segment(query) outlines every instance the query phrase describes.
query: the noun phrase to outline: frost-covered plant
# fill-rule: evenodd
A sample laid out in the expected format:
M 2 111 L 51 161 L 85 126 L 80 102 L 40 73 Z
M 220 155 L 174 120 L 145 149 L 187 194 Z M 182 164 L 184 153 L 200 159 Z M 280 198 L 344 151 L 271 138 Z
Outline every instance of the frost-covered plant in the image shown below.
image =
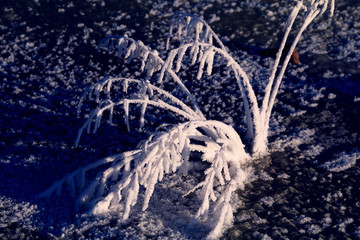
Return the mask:
M 77 197 L 76 204 L 77 208 L 87 207 L 92 214 L 99 215 L 110 212 L 115 212 L 124 220 L 128 219 L 132 207 L 136 204 L 143 186 L 145 190 L 142 210 L 147 209 L 156 184 L 167 174 L 175 173 L 188 174 L 191 170 L 196 169 L 192 153 L 196 152 L 196 157 L 205 163 L 204 180 L 188 191 L 199 193 L 201 204 L 195 216 L 198 220 L 211 222 L 213 227 L 207 238 L 219 238 L 224 227 L 231 224 L 234 210 L 231 204 L 232 194 L 237 188 L 242 188 L 247 178 L 244 164 L 252 158 L 245 150 L 250 149 L 252 156 L 267 153 L 267 140 L 270 117 L 280 83 L 293 51 L 303 32 L 315 17 L 324 13 L 329 5 L 329 1 L 323 0 L 313 1 L 298 1 L 288 19 L 283 39 L 268 81 L 260 108 L 249 78 L 246 73 L 228 52 L 226 48 L 207 23 L 195 16 L 186 14 L 178 14 L 173 17 L 170 27 L 166 46 L 168 50 L 177 42 L 177 46 L 170 50 L 164 60 L 156 50 L 152 50 L 141 42 L 125 36 L 109 36 L 100 43 L 100 47 L 112 51 L 116 51 L 117 56 L 129 62 L 134 61 L 138 63 L 142 78 L 107 77 L 85 90 L 78 107 L 78 114 L 81 114 L 82 104 L 86 99 L 95 100 L 97 107 L 90 112 L 88 118 L 79 131 L 76 141 L 77 147 L 84 130 L 95 133 L 100 126 L 104 113 L 108 112 L 110 125 L 115 111 L 122 111 L 128 131 L 130 131 L 130 110 L 133 105 L 140 109 L 139 127 L 144 128 L 146 113 L 149 108 L 157 108 L 174 113 L 179 119 L 180 123 L 173 125 L 165 131 L 157 131 L 134 150 L 101 159 L 72 173 L 55 183 L 47 190 L 40 194 L 40 197 L 50 196 L 55 193 L 60 195 L 64 186 L 68 188 L 70 194 Z M 238 134 L 232 127 L 221 122 L 206 119 L 194 97 L 179 76 L 179 70 L 186 70 L 186 65 L 193 65 L 197 67 L 197 79 L 203 78 L 204 71 L 211 76 L 215 62 L 224 65 L 231 70 L 242 94 L 247 130 L 247 148 L 243 144 Z M 301 9 L 306 10 L 301 26 L 280 67 L 280 60 L 290 32 Z M 87 183 L 89 171 L 100 171 L 93 180 Z M 330 3 L 332 14 L 334 7 L 334 0 Z M 170 88 L 165 85 L 173 83 Z

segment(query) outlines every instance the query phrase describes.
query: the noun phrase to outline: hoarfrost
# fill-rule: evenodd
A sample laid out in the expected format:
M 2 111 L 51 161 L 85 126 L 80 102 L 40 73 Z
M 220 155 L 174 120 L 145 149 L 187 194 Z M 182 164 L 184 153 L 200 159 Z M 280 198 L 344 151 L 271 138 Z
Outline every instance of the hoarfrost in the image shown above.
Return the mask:
M 274 180 L 274 178 L 270 176 L 267 172 L 264 171 L 260 171 L 259 175 L 259 179 L 266 181 L 270 181 Z
M 346 233 L 346 227 L 350 224 L 354 222 L 354 219 L 350 218 L 347 218 L 345 219 L 337 225 L 338 228 L 340 232 Z
M 290 177 L 288 174 L 284 173 L 281 174 L 277 176 L 279 177 L 277 178 L 282 179 L 289 179 Z
M 348 169 L 355 165 L 357 160 L 360 159 L 360 150 L 355 148 L 352 152 L 348 153 L 344 152 L 340 153 L 335 156 L 335 159 L 328 161 L 321 165 L 322 167 L 331 172 L 340 172 Z
M 281 149 L 283 149 L 287 147 L 290 147 L 294 149 L 298 149 L 298 148 L 301 144 L 308 143 L 312 140 L 315 133 L 315 129 L 304 129 L 306 130 L 301 130 L 297 135 L 288 137 L 283 139 L 279 139 L 271 144 L 271 151 L 275 151 Z
M 248 213 L 244 213 L 242 214 L 239 216 L 238 216 L 236 220 L 239 222 L 244 222 L 248 221 L 252 218 Z
M 306 229 L 309 234 L 314 235 L 319 234 L 322 230 L 322 229 L 319 225 L 315 224 L 310 224 L 306 226 Z
M 260 203 L 263 204 L 268 207 L 272 207 L 273 203 L 274 205 L 275 199 L 274 201 L 273 197 L 269 196 L 266 196 L 260 199 Z
M 325 229 L 331 226 L 332 220 L 330 216 L 330 214 L 325 214 L 324 217 L 321 222 L 323 230 L 324 229 Z
M 68 83 L 76 83 L 75 79 L 67 76 L 66 72 L 72 74 L 78 70 L 68 69 L 67 67 L 74 65 L 74 61 L 70 60 L 68 62 L 63 59 L 58 59 L 60 54 L 64 54 L 65 51 L 67 55 L 68 54 L 74 54 L 74 49 L 78 48 L 78 41 L 82 39 L 86 42 L 93 31 L 91 27 L 87 28 L 84 23 L 77 26 L 80 28 L 84 28 L 80 34 L 70 36 L 69 42 L 68 46 L 63 46 L 66 45 L 66 40 L 63 35 L 59 39 L 58 44 L 53 51 L 53 53 L 48 54 L 48 57 L 35 56 L 40 63 L 36 64 L 43 64 L 48 69 L 42 72 L 46 75 L 52 75 L 46 77 L 46 81 L 43 82 L 41 86 L 42 90 L 40 91 L 50 96 L 53 95 L 54 91 L 60 89 L 64 85 L 69 89 L 74 86 Z M 9 55 L 6 55 L 2 61 L 5 64 L 0 67 L 8 67 L 4 65 L 12 65 L 17 61 L 18 56 L 27 54 L 33 51 L 38 51 L 41 47 L 42 43 L 38 42 L 25 42 L 28 40 L 24 36 L 18 39 L 13 43 L 11 43 L 11 48 Z M 6 75 L 6 79 L 12 71 L 15 77 L 19 77 L 19 72 L 24 72 L 26 73 L 30 71 L 37 70 L 33 65 L 23 65 L 21 68 L 15 65 L 10 68 L 6 68 L 6 71 L 2 72 Z M 18 211 L 15 215 L 19 218 L 27 219 L 27 217 L 36 213 L 36 208 L 25 204 L 23 204 L 22 207 L 15 207 L 14 210 Z M 84 173 L 76 172 L 80 175 L 76 175 L 82 180 L 76 181 L 69 176 L 63 184 L 68 186 L 71 194 L 74 195 L 74 189 L 78 190 L 78 185 L 82 186 L 85 179 L 81 175 Z M 143 219 L 141 219 L 142 223 L 138 226 L 140 226 L 140 231 L 148 232 L 152 232 L 152 227 L 157 230 L 161 228 L 166 228 L 165 224 L 161 220 L 157 221 L 153 221 L 147 227 L 143 224 L 147 222 Z M 94 79 L 101 75 L 95 72 L 98 71 L 102 71 L 102 67 L 95 62 L 90 60 L 89 67 L 97 71 L 91 72 L 93 71 L 85 72 L 84 75 L 91 75 Z M 213 65 L 213 56 L 210 55 L 210 58 L 202 59 L 205 61 L 206 73 L 211 74 Z M 144 127 L 144 119 L 145 111 L 147 107 L 147 99 L 141 99 L 143 104 L 141 114 L 140 123 L 141 127 Z M 226 168 L 224 168 L 223 172 L 217 172 L 214 170 L 221 183 L 228 180 L 226 172 Z M 237 3 L 232 3 L 230 11 L 236 11 L 238 12 L 242 9 L 235 4 Z M 113 25 L 113 30 L 119 31 L 125 29 L 125 25 Z M 264 174 L 260 176 L 261 179 L 269 181 L 273 180 L 273 178 L 267 174 Z M 24 108 L 28 107 L 28 103 L 23 101 L 23 99 L 16 102 Z M 5 215 L 1 214 L 1 219 L 7 220 L 7 216 L 11 216 L 11 212 L 5 212 Z M 101 224 L 107 224 L 108 230 L 111 231 L 112 227 L 109 221 L 105 220 Z M 32 154 L 29 158 L 23 158 L 29 162 L 35 162 L 38 158 L 34 159 Z M 15 85 L 14 93 L 23 94 L 20 90 L 25 88 L 19 88 Z M 228 146 L 227 143 L 219 141 L 221 142 L 214 143 L 215 146 Z M 218 149 L 211 149 L 212 154 L 208 154 L 207 157 L 208 158 L 215 156 L 214 152 L 218 151 Z M 249 68 L 256 73 L 256 67 L 253 66 L 251 62 L 248 62 Z M 53 112 L 54 107 L 52 106 L 50 107 L 46 107 L 46 112 Z M 56 115 L 63 116 L 69 116 L 69 112 L 64 113 L 55 113 Z M 64 101 L 65 102 L 60 103 L 67 107 L 71 107 L 75 104 L 69 104 Z M 29 79 L 34 82 L 38 77 L 37 75 L 33 75 Z M 178 238 L 180 234 L 175 234 L 170 231 L 173 235 L 168 235 L 171 237 Z M 84 228 L 88 229 L 92 225 L 85 225 L 88 223 L 84 221 Z M 260 1 L 252 1 L 254 5 L 259 6 Z M 106 25 L 106 23 L 102 22 L 97 26 L 101 27 Z M 274 14 L 272 11 L 268 11 L 268 16 L 272 16 Z M 7 30 L 8 27 L 4 27 L 1 24 L 0 28 L 3 30 Z M 23 44 L 27 48 L 32 48 L 30 49 L 21 49 L 22 45 L 19 43 Z M 81 67 L 79 67 L 79 73 L 83 73 L 84 69 Z M 212 20 L 216 20 L 218 19 L 217 15 L 213 15 Z M 62 8 L 64 15 L 70 12 Z M 4 204 L 0 202 L 0 212 L 3 208 Z M 134 178 L 134 182 L 132 182 L 132 185 L 137 185 L 136 178 Z M 45 95 L 38 95 L 37 97 L 43 99 Z M 223 208 L 228 211 L 231 210 L 229 206 Z M 130 118 L 127 122 L 131 121 L 131 116 L 126 114 L 128 118 Z M 31 220 L 25 224 L 29 226 L 31 225 Z M 62 144 L 61 150 L 67 150 Z M 129 238 L 135 231 L 127 235 Z M 102 29 L 105 33 L 107 29 L 104 27 Z M 27 143 L 21 143 L 22 146 L 26 146 Z M 232 218 L 228 218 L 223 221 L 228 222 L 231 222 L 227 220 Z M 100 231 L 98 237 L 102 237 L 101 233 Z M 92 80 L 86 80 L 83 82 L 89 82 Z M 211 190 L 211 188 L 207 187 L 206 190 Z M 30 61 L 32 57 L 27 56 Z M 43 106 L 39 105 L 39 108 L 44 108 Z M 106 234 L 111 235 L 115 233 L 108 233 Z M 125 17 L 130 18 L 130 14 Z M 55 79 L 54 75 L 57 75 L 57 79 Z M 38 108 L 36 104 L 33 108 Z M 166 163 L 164 163 L 164 168 L 166 168 Z M 10 203 L 13 205 L 18 205 L 15 203 Z M 80 12 L 81 16 L 85 13 Z M 27 23 L 21 23 L 22 26 Z M 26 28 L 30 31 L 32 28 Z M 248 76 L 254 76 L 252 73 Z M 97 124 L 95 128 L 100 127 Z M 130 198 L 130 200 L 135 200 L 134 198 Z M 221 214 L 222 210 L 217 212 Z M 91 41 L 93 46 L 94 40 Z M 160 16 L 162 12 L 158 12 Z M 175 153 L 171 152 L 171 156 Z M 230 175 L 234 173 L 230 171 Z M 67 7 L 72 7 L 71 4 Z M 41 66 L 37 66 L 38 68 L 43 67 Z M 34 90 L 34 94 L 40 94 L 36 93 Z M 37 3 L 40 1 L 34 1 Z M 101 2 L 102 5 L 105 2 Z M 13 54 L 14 51 L 17 54 Z M 38 145 L 37 143 L 32 145 Z M 179 69 L 181 66 L 179 64 Z M 186 151 L 184 151 L 185 156 Z M 226 202 L 227 200 L 222 201 Z M 218 208 L 221 209 L 221 206 Z M 139 238 L 144 237 L 140 236 Z M 79 40 L 75 40 L 78 38 Z M 59 60 L 58 62 L 55 60 Z M 266 236 L 266 234 L 262 236 Z
M 39 211 L 36 205 L 31 205 L 30 203 L 22 202 L 18 203 L 8 198 L 0 196 L 0 228 L 7 228 L 14 223 L 22 225 L 29 230 L 36 230 L 36 224 L 34 224 L 33 219 L 34 215 L 38 213 Z M 1 233 L 0 236 L 1 239 Z
M 252 235 L 257 239 L 264 240 L 272 240 L 272 238 L 266 234 L 261 233 L 257 231 Z
M 300 224 L 304 224 L 312 222 L 312 218 L 308 217 L 304 215 L 300 215 L 302 216 L 297 217 L 297 219 Z
M 336 98 L 336 94 L 331 93 L 328 95 L 328 99 L 330 99 L 331 100 Z
M 301 154 L 305 157 L 307 157 L 313 159 L 321 153 L 325 148 L 323 146 L 314 144 L 315 145 L 312 145 Z

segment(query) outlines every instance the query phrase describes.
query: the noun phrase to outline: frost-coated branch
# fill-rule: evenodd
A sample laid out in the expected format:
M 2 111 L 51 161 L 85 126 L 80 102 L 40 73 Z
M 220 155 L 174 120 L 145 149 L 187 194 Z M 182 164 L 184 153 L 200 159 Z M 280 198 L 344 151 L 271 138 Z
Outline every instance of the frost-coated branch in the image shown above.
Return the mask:
M 261 116 L 264 120 L 267 111 L 269 107 L 269 101 L 270 95 L 273 89 L 273 85 L 275 76 L 280 62 L 281 56 L 283 55 L 283 51 L 286 43 L 288 39 L 289 34 L 291 30 L 297 16 L 302 7 L 304 7 L 302 1 L 299 1 L 295 7 L 293 9 L 288 18 L 285 30 L 284 36 L 280 45 L 279 51 L 277 52 L 276 57 L 273 68 L 272 68 L 265 91 L 265 93 L 262 104 L 261 112 Z M 288 56 L 291 52 L 292 53 L 289 49 Z
M 89 171 L 98 167 L 112 162 L 121 160 L 126 159 L 131 155 L 138 153 L 138 149 L 134 151 L 126 152 L 127 153 L 116 154 L 112 156 L 101 159 L 84 167 L 80 168 L 62 179 L 56 182 L 49 188 L 45 191 L 37 195 L 37 197 L 42 198 L 52 196 L 55 192 L 58 197 L 62 193 L 64 185 L 67 186 L 69 193 L 73 196 L 75 196 L 77 190 L 82 190 L 85 186 L 85 180 L 86 182 L 85 174 Z
M 210 167 L 205 170 L 206 179 L 189 192 L 195 192 L 198 188 L 200 192 L 200 197 L 203 201 L 195 217 L 204 221 L 213 220 L 219 230 L 222 226 L 230 223 L 232 218 L 232 207 L 230 206 L 231 194 L 246 181 L 247 175 L 241 167 L 250 159 L 246 152 L 240 138 L 234 129 L 230 126 L 218 121 L 190 121 L 175 126 L 166 132 L 161 132 L 151 137 L 138 149 L 109 157 L 79 169 L 57 182 L 47 190 L 40 194 L 39 197 L 48 197 L 55 193 L 61 194 L 64 185 L 68 188 L 70 193 L 74 196 L 80 193 L 76 201 L 78 210 L 83 206 L 90 209 L 91 214 L 100 215 L 110 212 L 117 212 L 122 219 L 126 220 L 129 216 L 131 209 L 137 202 L 139 193 L 144 194 L 143 211 L 147 209 L 156 185 L 167 174 L 178 172 L 186 174 L 191 167 L 190 153 L 194 151 L 201 153 L 202 161 L 210 163 Z M 91 170 L 106 167 L 89 183 L 85 183 L 87 173 Z M 215 198 L 215 190 L 219 184 L 224 187 L 224 192 L 220 194 L 219 198 Z M 214 202 L 214 209 L 210 212 L 211 202 Z M 221 213 L 225 208 L 228 212 L 225 216 Z M 141 186 L 145 188 L 145 192 L 141 193 Z M 216 217 L 207 218 L 210 214 Z
M 123 88 L 122 92 L 126 94 L 128 93 L 129 84 L 133 84 L 137 86 L 139 90 L 137 96 L 144 99 L 147 97 L 152 97 L 156 95 L 160 98 L 164 98 L 169 100 L 180 107 L 180 109 L 193 116 L 193 118 L 199 119 L 202 117 L 182 101 L 168 92 L 160 88 L 153 85 L 147 80 L 144 81 L 135 79 L 119 77 L 119 78 L 106 77 L 97 83 L 87 88 L 81 98 L 80 98 L 77 110 L 79 116 L 81 111 L 82 103 L 87 98 L 91 99 L 94 94 L 96 97 L 96 102 L 99 102 L 101 93 L 106 94 L 107 99 L 112 99 L 111 92 L 113 88 L 113 84 L 119 82 Z M 113 91 L 113 96 L 117 93 Z
M 227 185 L 226 189 L 222 192 L 219 198 L 214 207 L 214 219 L 212 224 L 214 229 L 208 234 L 207 239 L 218 239 L 222 234 L 225 226 L 230 226 L 233 222 L 233 213 L 236 209 L 232 205 L 232 200 L 233 194 L 236 190 L 240 189 L 244 189 L 248 176 L 248 172 L 244 171 L 244 170 L 239 163 L 234 162 L 233 170 L 234 174 L 232 178 Z
M 226 49 L 219 37 L 217 35 L 205 21 L 194 15 L 183 13 L 176 13 L 171 20 L 167 38 L 166 49 L 170 49 L 170 43 L 172 39 L 178 39 L 181 45 L 185 44 L 189 42 L 197 42 L 208 43 L 214 46 L 213 39 L 215 39 L 216 45 L 217 43 L 224 52 Z M 173 33 L 176 29 L 175 34 Z
M 205 163 L 204 179 L 191 189 L 184 196 L 192 193 L 199 196 L 201 203 L 194 217 L 200 221 L 206 221 L 213 227 L 207 239 L 215 239 L 220 237 L 224 228 L 233 222 L 233 210 L 234 190 L 244 187 L 249 171 L 245 169 L 245 163 L 252 159 L 247 153 L 238 133 L 230 126 L 218 121 L 206 120 L 193 96 L 178 76 L 179 70 L 187 70 L 182 66 L 189 63 L 198 67 L 196 79 L 202 79 L 204 72 L 211 76 L 214 64 L 223 64 L 233 72 L 243 98 L 247 128 L 247 135 L 253 156 L 267 152 L 267 140 L 270 116 L 280 84 L 292 53 L 301 36 L 310 23 L 318 16 L 324 13 L 330 4 L 330 14 L 333 15 L 335 0 L 310 0 L 306 6 L 303 1 L 298 1 L 288 19 L 284 36 L 266 87 L 261 107 L 259 109 L 258 100 L 247 74 L 228 52 L 220 40 L 207 23 L 195 16 L 184 14 L 175 15 L 170 26 L 167 47 L 172 39 L 180 40 L 179 46 L 169 51 L 167 58 L 163 60 L 156 50 L 152 50 L 141 42 L 127 37 L 110 36 L 101 42 L 100 46 L 111 51 L 117 51 L 118 56 L 129 62 L 134 58 L 140 61 L 140 72 L 146 72 L 146 78 L 141 80 L 121 77 L 115 78 L 107 77 L 86 89 L 80 100 L 77 111 L 79 116 L 86 99 L 94 100 L 98 105 L 90 111 L 89 116 L 80 129 L 76 141 L 76 147 L 84 130 L 95 133 L 100 126 L 104 112 L 109 112 L 109 122 L 112 123 L 115 108 L 122 108 L 126 126 L 130 132 L 130 122 L 131 105 L 137 105 L 140 110 L 139 128 L 144 127 L 147 108 L 151 106 L 169 111 L 183 117 L 187 122 L 176 124 L 166 131 L 156 132 L 137 149 L 101 159 L 77 170 L 58 181 L 38 196 L 48 197 L 54 194 L 61 195 L 66 187 L 71 196 L 76 197 L 76 209 L 87 208 L 92 214 L 99 215 L 115 212 L 123 221 L 129 218 L 132 208 L 138 203 L 139 195 L 143 196 L 142 211 L 147 210 L 157 183 L 163 180 L 167 174 L 189 174 L 190 170 L 199 170 L 194 167 L 194 160 Z M 283 64 L 279 67 L 284 48 L 295 21 L 303 8 L 307 11 Z M 183 94 L 179 98 L 155 85 L 172 79 Z M 89 172 L 98 172 L 94 179 Z
M 184 56 L 188 52 L 189 56 L 192 60 L 192 64 L 198 63 L 199 65 L 197 79 L 201 79 L 206 63 L 206 71 L 209 76 L 212 71 L 214 59 L 217 55 L 220 61 L 234 72 L 235 78 L 241 92 L 244 103 L 245 113 L 247 121 L 247 138 L 253 142 L 254 138 L 256 143 L 253 147 L 253 152 L 260 153 L 265 153 L 267 148 L 266 143 L 266 139 L 263 138 L 264 125 L 263 120 L 260 116 L 260 111 L 255 93 L 252 86 L 249 78 L 246 73 L 227 51 L 216 47 L 208 43 L 195 42 L 184 44 L 177 48 L 172 50 L 172 58 L 174 59 L 178 53 L 177 62 L 182 61 Z M 259 141 L 258 138 L 262 138 Z
M 317 1 L 313 0 L 308 6 L 304 6 L 303 1 L 299 1 L 295 7 L 290 15 L 288 20 L 284 37 L 280 48 L 276 58 L 274 66 L 270 75 L 263 102 L 261 111 L 266 133 L 268 130 L 271 113 L 275 100 L 281 82 L 290 59 L 291 55 L 300 39 L 303 33 L 309 25 L 318 15 L 322 15 L 327 9 L 330 0 L 319 0 Z M 307 11 L 305 16 L 301 27 L 297 33 L 295 38 L 289 50 L 281 67 L 277 76 L 274 85 L 273 82 L 275 75 L 283 49 L 288 37 L 288 35 L 296 18 L 297 18 L 299 11 L 303 8 Z M 330 5 L 330 14 L 332 17 L 333 13 L 335 4 L 335 0 L 331 0 Z
M 160 71 L 160 73 L 157 79 L 158 83 L 162 83 L 164 76 L 164 72 L 168 73 L 175 82 L 175 83 L 179 85 L 180 89 L 190 100 L 194 107 L 197 114 L 201 115 L 203 120 L 205 119 L 196 101 L 193 96 L 178 76 L 172 69 L 172 60 L 173 57 L 170 53 L 168 57 L 165 61 L 161 58 L 156 50 L 152 50 L 147 46 L 146 46 L 140 41 L 135 41 L 135 40 L 125 36 L 109 36 L 100 43 L 99 46 L 108 50 L 111 51 L 116 47 L 117 49 L 117 57 L 127 59 L 129 63 L 133 58 L 140 59 L 142 65 L 140 70 L 147 70 L 148 80 L 155 72 Z
M 196 216 L 198 218 L 208 215 L 210 200 L 215 201 L 218 210 L 223 208 L 219 206 L 229 206 L 231 194 L 236 188 L 244 182 L 246 178 L 246 174 L 242 171 L 240 166 L 250 158 L 244 151 L 243 146 L 239 137 L 233 128 L 220 122 L 214 121 L 192 121 L 183 124 L 179 124 L 170 130 L 157 136 L 146 142 L 135 162 L 139 162 L 132 171 L 130 171 L 126 178 L 119 182 L 104 199 L 96 203 L 91 213 L 98 214 L 102 214 L 116 207 L 117 211 L 124 208 L 117 207 L 116 203 L 126 196 L 124 212 L 122 216 L 124 220 L 128 217 L 129 209 L 137 202 L 137 197 L 131 195 L 131 198 L 122 192 L 126 187 L 130 188 L 125 192 L 137 192 L 140 184 L 146 188 L 145 193 L 143 206 L 143 210 L 147 209 L 152 194 L 156 183 L 162 180 L 165 174 L 178 171 L 183 173 L 187 173 L 189 166 L 190 151 L 200 151 L 203 155 L 202 160 L 213 164 L 205 171 L 206 179 L 191 191 L 201 188 L 201 196 L 203 202 Z M 221 195 L 217 202 L 214 193 L 214 185 L 217 181 L 221 185 L 225 185 L 225 194 Z M 200 144 L 191 143 L 190 139 L 202 140 L 206 148 L 196 147 Z M 224 220 L 221 215 L 217 225 L 221 226 L 229 221 Z M 204 135 L 203 132 L 209 132 L 209 135 Z M 135 186 L 129 186 L 132 182 Z M 232 217 L 232 210 L 230 206 L 231 214 L 229 213 Z
M 140 128 L 144 126 L 144 121 L 146 109 L 150 106 L 163 109 L 172 112 L 189 120 L 202 120 L 204 116 L 200 115 L 179 99 L 168 92 L 151 84 L 149 81 L 143 81 L 127 78 L 117 78 L 105 77 L 104 79 L 86 89 L 79 102 L 77 110 L 78 116 L 81 114 L 82 103 L 88 98 L 92 100 L 95 95 L 95 101 L 98 102 L 98 106 L 90 112 L 88 118 L 79 130 L 75 143 L 76 148 L 77 147 L 84 130 L 86 129 L 88 134 L 92 131 L 93 135 L 100 126 L 104 112 L 109 111 L 109 121 L 112 125 L 113 112 L 115 107 L 119 106 L 123 107 L 125 119 L 125 123 L 129 132 L 130 131 L 129 114 L 130 105 L 136 104 L 141 106 Z M 130 85 L 135 85 L 138 91 L 126 97 L 122 96 L 127 93 Z M 122 86 L 122 91 L 114 91 L 112 86 L 116 83 L 120 83 Z M 102 99 L 101 95 L 105 95 L 105 99 Z

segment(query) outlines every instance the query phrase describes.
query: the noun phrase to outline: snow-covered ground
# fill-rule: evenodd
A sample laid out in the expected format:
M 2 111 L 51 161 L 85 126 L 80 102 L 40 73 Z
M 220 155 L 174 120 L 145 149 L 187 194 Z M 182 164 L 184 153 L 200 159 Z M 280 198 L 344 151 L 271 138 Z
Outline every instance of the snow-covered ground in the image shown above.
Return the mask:
M 192 219 L 199 203 L 196 197 L 181 197 L 201 176 L 168 176 L 156 189 L 148 210 L 143 213 L 138 205 L 127 222 L 121 224 L 116 216 L 93 218 L 85 214 L 75 212 L 73 199 L 66 195 L 37 200 L 36 195 L 67 174 L 88 163 L 112 154 L 134 149 L 141 140 L 145 139 L 153 128 L 165 121 L 174 121 L 170 116 L 158 119 L 149 117 L 146 131 L 133 130 L 128 133 L 124 124 L 116 128 L 103 124 L 96 135 L 84 135 L 78 148 L 74 147 L 77 131 L 85 119 L 76 117 L 76 106 L 84 89 L 105 75 L 119 76 L 122 72 L 115 57 L 97 51 L 97 43 L 107 35 L 127 35 L 157 48 L 164 47 L 168 23 L 175 12 L 189 12 L 203 17 L 220 37 L 260 90 L 273 62 L 273 58 L 254 54 L 255 49 L 268 49 L 278 46 L 284 22 L 289 14 L 291 1 L 265 1 L 251 0 L 232 2 L 223 0 L 203 1 L 95 1 L 33 1 L 7 1 L 0 4 L 0 114 L 0 238 L 77 239 L 113 238 L 142 239 L 152 238 L 165 239 L 202 239 L 209 231 L 209 227 Z M 230 239 L 295 239 L 306 237 L 320 239 L 341 238 L 360 239 L 360 168 L 360 129 L 358 124 L 360 91 L 360 4 L 357 0 L 336 0 L 335 15 L 331 18 L 326 14 L 312 24 L 298 45 L 301 65 L 290 65 L 285 75 L 271 121 L 269 142 L 270 154 L 250 165 L 252 177 L 244 190 L 238 191 L 238 208 L 233 226 L 224 233 L 224 237 Z M 233 125 L 242 135 L 243 129 L 236 122 L 240 114 L 237 109 L 239 98 L 236 86 L 222 81 L 220 74 L 214 73 L 214 84 L 188 82 L 208 118 L 220 120 Z

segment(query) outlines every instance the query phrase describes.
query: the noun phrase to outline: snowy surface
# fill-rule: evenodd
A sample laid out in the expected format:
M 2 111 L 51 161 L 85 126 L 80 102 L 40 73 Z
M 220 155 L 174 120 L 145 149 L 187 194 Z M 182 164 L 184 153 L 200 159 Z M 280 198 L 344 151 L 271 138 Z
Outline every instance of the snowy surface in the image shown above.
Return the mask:
M 360 153 L 358 149 L 356 149 L 351 152 L 352 153 L 347 153 L 343 152 L 339 154 L 337 154 L 336 158 L 330 161 L 326 162 L 321 166 L 331 172 L 340 172 L 348 169 L 352 167 L 356 164 L 357 160 L 360 159 Z
M 123 71 L 116 58 L 97 51 L 96 46 L 105 35 L 128 35 L 154 47 L 164 47 L 168 23 L 174 12 L 189 12 L 203 17 L 219 35 L 235 57 L 261 91 L 273 61 L 270 57 L 254 54 L 258 48 L 272 48 L 278 46 L 284 21 L 289 13 L 288 1 L 252 1 L 231 2 L 219 0 L 189 3 L 189 1 L 121 1 L 117 3 L 93 0 L 52 3 L 37 1 L 6 1 L 0 8 L 0 114 L 0 238 L 22 237 L 45 238 L 104 239 L 117 238 L 202 239 L 210 232 L 208 226 L 193 220 L 199 201 L 196 196 L 180 197 L 198 182 L 201 176 L 185 177 L 170 175 L 159 184 L 150 203 L 149 209 L 143 213 L 138 205 L 126 223 L 120 223 L 116 215 L 97 218 L 75 212 L 74 201 L 70 196 L 52 197 L 48 199 L 36 199 L 36 195 L 67 174 L 88 163 L 112 154 L 134 149 L 139 142 L 147 137 L 149 132 L 164 121 L 172 122 L 171 116 L 165 116 L 158 120 L 150 117 L 144 132 L 137 130 L 127 133 L 125 124 L 118 123 L 116 127 L 102 125 L 96 136 L 87 135 L 82 138 L 79 148 L 74 148 L 77 131 L 85 119 L 76 117 L 76 107 L 84 88 L 106 75 L 119 76 Z M 224 237 L 236 239 L 323 238 L 343 238 L 360 239 L 360 174 L 359 163 L 360 130 L 358 126 L 360 89 L 360 5 L 358 1 L 337 0 L 333 19 L 325 15 L 312 24 L 299 43 L 300 65 L 290 65 L 281 88 L 270 124 L 269 154 L 251 165 L 252 179 L 243 190 L 238 191 L 234 226 L 224 233 Z M 238 110 L 240 96 L 235 84 L 224 82 L 220 73 L 214 72 L 211 85 L 204 82 L 188 82 L 209 119 L 221 120 L 232 125 L 241 134 L 245 133 L 237 121 L 241 115 Z

